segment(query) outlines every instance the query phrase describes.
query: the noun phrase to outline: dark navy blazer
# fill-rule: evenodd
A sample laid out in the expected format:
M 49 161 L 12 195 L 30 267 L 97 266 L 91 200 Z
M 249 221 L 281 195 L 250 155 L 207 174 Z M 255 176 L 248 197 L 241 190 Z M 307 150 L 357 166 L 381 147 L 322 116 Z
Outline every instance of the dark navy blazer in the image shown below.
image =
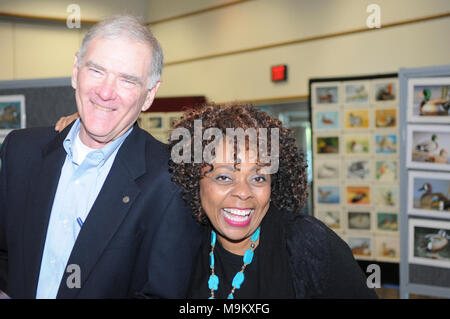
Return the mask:
M 76 240 L 68 262 L 80 266 L 81 288 L 66 284 L 72 272 L 66 272 L 61 281 L 57 298 L 117 298 L 140 297 L 184 298 L 197 251 L 200 245 L 201 231 L 181 197 L 179 188 L 170 179 L 168 168 L 169 153 L 166 147 L 136 125 L 122 145 L 104 184 Z M 42 256 L 50 214 L 60 174 L 66 155 L 62 142 L 70 130 L 70 126 L 58 135 L 52 128 L 35 128 L 14 131 L 7 136 L 0 152 L 2 163 L 0 175 L 0 289 L 5 291 L 13 298 L 35 298 Z

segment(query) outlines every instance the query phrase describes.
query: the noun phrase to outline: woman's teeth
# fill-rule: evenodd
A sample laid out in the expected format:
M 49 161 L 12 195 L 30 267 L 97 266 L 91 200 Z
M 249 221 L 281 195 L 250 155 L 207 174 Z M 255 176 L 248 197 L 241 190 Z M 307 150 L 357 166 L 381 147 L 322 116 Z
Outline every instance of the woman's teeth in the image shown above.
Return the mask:
M 245 209 L 247 210 L 235 209 L 223 208 L 222 210 L 224 215 L 228 218 L 234 221 L 243 221 L 247 220 L 254 211 L 254 209 Z

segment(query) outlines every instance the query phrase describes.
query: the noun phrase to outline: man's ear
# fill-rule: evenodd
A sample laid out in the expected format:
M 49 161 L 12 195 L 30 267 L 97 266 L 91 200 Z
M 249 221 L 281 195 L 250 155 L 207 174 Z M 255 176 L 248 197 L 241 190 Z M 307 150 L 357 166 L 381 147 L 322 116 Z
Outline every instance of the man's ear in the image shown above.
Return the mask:
M 71 83 L 73 88 L 76 89 L 77 87 L 77 83 L 78 69 L 79 71 L 78 64 L 78 51 L 75 55 L 74 63 L 72 73 Z
M 145 111 L 149 109 L 153 102 L 157 92 L 161 83 L 162 82 L 158 81 L 153 88 L 149 89 L 144 103 L 142 107 L 141 111 Z

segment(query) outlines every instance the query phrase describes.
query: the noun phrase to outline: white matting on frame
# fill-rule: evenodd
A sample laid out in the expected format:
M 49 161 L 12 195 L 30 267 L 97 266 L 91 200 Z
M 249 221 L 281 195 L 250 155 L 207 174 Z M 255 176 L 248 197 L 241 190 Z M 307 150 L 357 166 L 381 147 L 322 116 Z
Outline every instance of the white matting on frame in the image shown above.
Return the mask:
M 408 94 L 407 98 L 408 120 L 410 122 L 425 123 L 450 123 L 450 116 L 449 112 L 450 104 L 450 77 L 441 77 L 437 78 L 424 78 L 410 79 L 408 82 Z
M 5 136 L 11 131 L 15 129 L 20 129 L 26 127 L 26 118 L 25 99 L 25 95 L 5 95 L 0 97 L 0 136 Z
M 409 125 L 407 129 L 407 143 L 406 162 L 408 168 L 413 168 L 450 171 L 450 126 L 444 125 L 425 125 Z
M 408 213 L 422 216 L 440 218 L 450 219 L 450 173 L 440 172 L 414 171 L 408 171 Z
M 450 268 L 450 221 L 415 219 L 410 218 L 409 221 L 409 251 L 408 253 L 409 257 L 408 262 L 414 264 L 419 264 L 444 268 Z

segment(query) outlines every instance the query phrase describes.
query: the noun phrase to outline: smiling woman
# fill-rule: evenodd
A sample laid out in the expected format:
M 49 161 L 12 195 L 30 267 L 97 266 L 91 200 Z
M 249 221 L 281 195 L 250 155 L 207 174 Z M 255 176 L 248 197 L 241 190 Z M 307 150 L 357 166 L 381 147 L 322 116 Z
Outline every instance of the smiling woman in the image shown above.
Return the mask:
M 375 292 L 367 287 L 365 277 L 352 255 L 348 246 L 331 230 L 311 216 L 299 213 L 308 196 L 306 185 L 306 164 L 302 155 L 296 147 L 292 132 L 282 126 L 280 121 L 271 117 L 251 106 L 238 104 L 224 105 L 211 104 L 188 112 L 174 125 L 175 129 L 183 128 L 189 132 L 191 139 L 189 156 L 182 161 L 171 159 L 169 165 L 174 181 L 182 186 L 183 197 L 193 210 L 193 214 L 208 230 L 204 238 L 190 286 L 190 297 L 197 298 L 376 298 Z M 247 135 L 245 145 L 235 143 L 234 139 L 221 138 L 217 144 L 212 161 L 194 161 L 196 143 L 195 134 L 201 119 L 201 137 L 206 130 L 214 128 L 226 135 L 227 129 L 256 130 L 262 128 L 279 130 L 278 143 L 266 143 L 272 159 L 275 151 L 270 145 L 279 145 L 276 156 L 279 164 L 277 171 L 268 171 L 264 168 L 271 164 L 261 162 L 261 144 L 252 143 Z M 212 136 L 201 140 L 203 151 L 212 141 Z M 169 147 L 178 149 L 177 140 L 172 139 Z M 222 156 L 230 150 L 234 150 L 233 157 Z M 258 134 L 258 139 L 274 138 Z

